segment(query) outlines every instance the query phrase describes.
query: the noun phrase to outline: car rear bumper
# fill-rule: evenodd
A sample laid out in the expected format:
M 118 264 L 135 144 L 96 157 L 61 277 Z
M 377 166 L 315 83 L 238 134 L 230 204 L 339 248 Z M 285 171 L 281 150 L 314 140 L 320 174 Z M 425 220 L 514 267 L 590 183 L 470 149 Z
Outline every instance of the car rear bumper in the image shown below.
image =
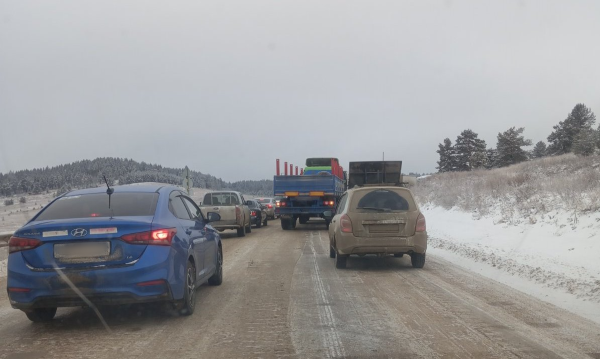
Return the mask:
M 88 301 L 96 305 L 116 305 L 138 303 L 144 303 L 166 301 L 172 300 L 172 297 L 168 291 L 158 295 L 140 296 L 130 292 L 119 292 L 83 295 L 86 300 L 72 292 L 68 295 L 46 296 L 37 297 L 34 301 L 22 303 L 11 300 L 11 306 L 16 309 L 26 310 L 38 308 L 61 307 L 88 306 Z
M 343 255 L 358 254 L 378 254 L 415 253 L 425 253 L 427 249 L 427 232 L 419 232 L 414 235 L 409 237 L 382 237 L 376 238 L 360 237 L 356 237 L 351 233 L 344 233 L 336 235 L 335 243 L 338 253 Z
M 109 267 L 98 269 L 62 269 L 62 274 L 52 269 L 42 271 L 34 269 L 25 262 L 21 253 L 14 253 L 9 256 L 9 260 L 7 280 L 7 289 L 10 302 L 13 308 L 24 309 L 46 307 L 78 306 L 87 304 L 70 286 L 69 282 L 81 293 L 94 304 L 121 304 L 179 299 L 183 296 L 184 270 L 176 270 L 170 259 L 170 248 L 155 246 L 146 248 L 146 252 L 135 264 L 125 267 Z M 147 283 L 151 281 L 160 281 L 155 283 Z

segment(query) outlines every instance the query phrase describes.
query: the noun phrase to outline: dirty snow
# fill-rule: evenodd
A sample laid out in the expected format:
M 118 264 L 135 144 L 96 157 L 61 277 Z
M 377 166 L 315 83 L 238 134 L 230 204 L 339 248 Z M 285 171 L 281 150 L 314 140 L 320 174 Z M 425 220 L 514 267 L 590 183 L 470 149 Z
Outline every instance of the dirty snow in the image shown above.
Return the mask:
M 600 323 L 600 212 L 581 215 L 574 221 L 571 213 L 556 211 L 548 214 L 545 219 L 534 223 L 522 223 L 515 225 L 502 223 L 493 217 L 485 217 L 455 209 L 448 210 L 437 206 L 425 205 L 422 209 L 426 215 L 428 233 L 430 237 L 429 253 L 445 258 L 461 266 L 506 284 L 524 292 Z

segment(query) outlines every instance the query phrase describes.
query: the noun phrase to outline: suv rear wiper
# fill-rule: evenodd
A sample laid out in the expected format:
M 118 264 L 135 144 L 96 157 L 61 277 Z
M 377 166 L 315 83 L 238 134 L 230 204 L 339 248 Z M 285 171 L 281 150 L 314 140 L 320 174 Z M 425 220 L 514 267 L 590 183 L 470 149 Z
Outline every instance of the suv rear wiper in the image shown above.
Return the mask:
M 383 212 L 385 211 L 389 211 L 389 210 L 384 208 L 370 207 L 357 207 L 357 209 L 363 209 L 374 210 Z

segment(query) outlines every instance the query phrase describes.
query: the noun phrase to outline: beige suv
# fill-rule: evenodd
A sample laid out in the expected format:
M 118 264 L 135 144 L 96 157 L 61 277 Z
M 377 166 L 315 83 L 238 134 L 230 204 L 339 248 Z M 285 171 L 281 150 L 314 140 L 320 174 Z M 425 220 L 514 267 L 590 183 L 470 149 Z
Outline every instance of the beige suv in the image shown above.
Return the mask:
M 336 268 L 345 268 L 348 255 L 356 255 L 363 256 L 367 254 L 390 255 L 401 257 L 405 254 L 410 255 L 413 268 L 420 268 L 424 267 L 427 245 L 427 238 L 425 218 L 419 209 L 410 190 L 402 187 L 388 186 L 367 186 L 348 190 L 340 199 L 336 214 L 333 218 L 329 228 L 330 250 L 330 257 L 336 259 Z

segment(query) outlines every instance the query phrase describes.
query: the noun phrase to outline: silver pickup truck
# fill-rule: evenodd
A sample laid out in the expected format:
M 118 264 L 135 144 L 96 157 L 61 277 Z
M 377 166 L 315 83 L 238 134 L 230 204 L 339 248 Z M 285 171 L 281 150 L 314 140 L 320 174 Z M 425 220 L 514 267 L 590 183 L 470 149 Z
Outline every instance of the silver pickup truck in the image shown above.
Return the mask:
M 251 233 L 250 210 L 246 203 L 246 201 L 241 193 L 233 191 L 222 191 L 220 192 L 212 192 L 206 193 L 202 202 L 201 209 L 202 213 L 206 216 L 207 212 L 216 212 L 221 216 L 221 220 L 217 222 L 211 222 L 212 227 L 220 231 L 227 229 L 236 229 L 238 237 L 243 237 L 247 233 Z

